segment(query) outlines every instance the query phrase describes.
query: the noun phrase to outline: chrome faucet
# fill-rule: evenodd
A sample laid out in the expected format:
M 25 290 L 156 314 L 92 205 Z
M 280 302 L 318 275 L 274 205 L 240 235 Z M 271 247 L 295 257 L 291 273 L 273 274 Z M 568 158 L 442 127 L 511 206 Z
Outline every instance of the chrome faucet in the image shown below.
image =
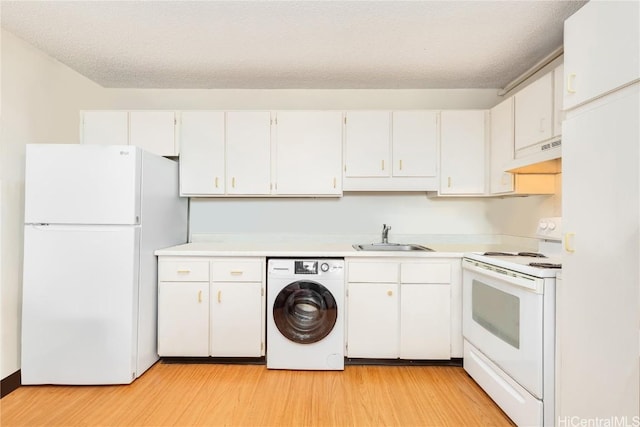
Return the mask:
M 387 226 L 386 224 L 383 224 L 382 237 L 382 243 L 386 244 L 387 242 L 388 244 L 388 233 L 391 228 L 391 226 Z

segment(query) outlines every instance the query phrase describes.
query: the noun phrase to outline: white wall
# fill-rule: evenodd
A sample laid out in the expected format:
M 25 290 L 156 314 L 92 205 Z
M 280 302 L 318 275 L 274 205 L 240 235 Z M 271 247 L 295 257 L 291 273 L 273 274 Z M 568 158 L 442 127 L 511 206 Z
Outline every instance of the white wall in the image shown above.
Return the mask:
M 0 118 L 0 216 L 1 220 L 0 237 L 0 277 L 1 323 L 0 378 L 5 378 L 20 368 L 20 334 L 24 200 L 24 163 L 25 143 L 78 143 L 79 109 L 104 108 L 104 104 L 100 102 L 103 89 L 97 85 L 6 31 L 1 31 L 1 95 Z
M 345 193 L 343 198 L 292 199 L 191 199 L 191 234 L 247 233 L 320 234 L 374 234 L 379 232 L 383 223 L 392 225 L 391 235 L 432 234 L 492 234 L 497 231 L 487 216 L 487 201 L 482 199 L 454 199 L 430 198 L 424 193 Z

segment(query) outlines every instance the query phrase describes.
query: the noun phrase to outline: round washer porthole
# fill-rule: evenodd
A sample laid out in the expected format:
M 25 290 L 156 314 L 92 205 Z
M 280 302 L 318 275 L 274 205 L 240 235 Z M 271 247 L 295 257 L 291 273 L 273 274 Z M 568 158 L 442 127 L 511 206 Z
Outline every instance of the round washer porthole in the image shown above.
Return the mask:
M 302 344 L 309 344 L 317 342 L 323 339 L 332 331 L 337 319 L 337 307 L 335 299 L 329 290 L 321 284 L 312 281 L 300 280 L 292 283 L 282 289 L 275 299 L 273 307 L 273 317 L 276 326 L 282 335 L 294 342 Z

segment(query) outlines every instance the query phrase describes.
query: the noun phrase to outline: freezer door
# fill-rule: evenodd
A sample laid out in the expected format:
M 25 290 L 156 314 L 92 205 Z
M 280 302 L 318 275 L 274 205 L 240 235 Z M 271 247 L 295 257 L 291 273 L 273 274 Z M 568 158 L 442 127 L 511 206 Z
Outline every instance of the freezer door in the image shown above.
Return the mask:
M 112 146 L 69 144 L 28 144 L 26 148 L 25 203 L 25 223 L 72 224 L 139 224 L 140 212 L 141 152 L 134 146 Z
M 25 226 L 22 337 L 22 384 L 128 384 L 140 374 L 136 372 L 139 261 L 138 250 L 141 229 L 136 226 Z

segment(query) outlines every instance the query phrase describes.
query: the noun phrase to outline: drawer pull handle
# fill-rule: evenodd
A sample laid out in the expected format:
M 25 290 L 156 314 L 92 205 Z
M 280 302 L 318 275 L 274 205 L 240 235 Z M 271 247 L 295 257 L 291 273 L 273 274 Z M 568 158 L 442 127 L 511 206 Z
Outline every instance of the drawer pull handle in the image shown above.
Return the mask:
M 218 303 L 221 303 L 221 290 L 218 290 L 217 295 L 217 299 Z
M 388 296 L 392 296 L 393 295 L 393 291 L 389 290 L 388 289 L 387 294 Z
M 230 271 L 230 274 L 236 276 L 242 275 L 243 273 L 243 271 L 239 270 L 233 270 L 235 271 Z
M 202 303 L 202 290 L 199 290 L 198 293 L 198 303 Z
M 188 274 L 192 271 L 189 269 L 178 269 L 177 272 L 179 274 Z

